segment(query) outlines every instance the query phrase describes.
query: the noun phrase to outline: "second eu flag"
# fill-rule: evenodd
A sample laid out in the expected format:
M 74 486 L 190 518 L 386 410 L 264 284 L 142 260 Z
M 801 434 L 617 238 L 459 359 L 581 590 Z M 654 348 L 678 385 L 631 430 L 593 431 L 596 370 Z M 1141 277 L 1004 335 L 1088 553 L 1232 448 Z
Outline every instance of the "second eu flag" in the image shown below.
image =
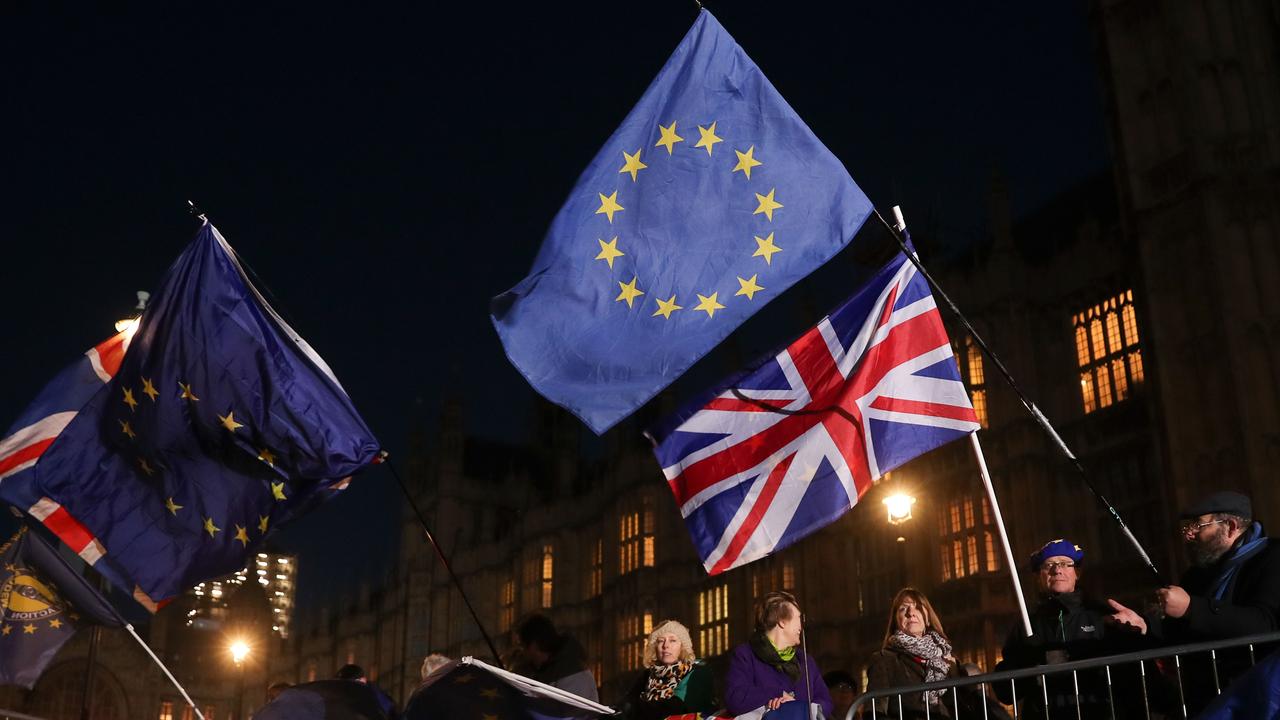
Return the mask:
M 817 138 L 712 15 L 704 10 L 643 96 L 586 169 L 553 222 L 528 277 L 492 302 L 492 318 L 511 361 L 540 393 L 576 414 L 598 434 L 617 423 L 664 388 L 768 301 L 832 257 L 849 242 L 871 211 L 870 203 L 841 164 Z

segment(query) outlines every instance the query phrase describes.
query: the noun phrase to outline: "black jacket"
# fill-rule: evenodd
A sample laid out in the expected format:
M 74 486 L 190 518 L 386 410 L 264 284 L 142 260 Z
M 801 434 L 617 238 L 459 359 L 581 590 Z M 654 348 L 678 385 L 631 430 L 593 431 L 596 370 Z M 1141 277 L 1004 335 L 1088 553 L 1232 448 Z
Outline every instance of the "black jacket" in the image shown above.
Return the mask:
M 1030 613 L 1033 635 L 1027 638 L 1020 624 L 1011 629 L 1003 649 L 1003 659 L 994 670 L 999 671 L 1033 667 L 1053 662 L 1065 662 L 1121 653 L 1137 649 L 1140 644 L 1136 634 L 1114 629 L 1104 622 L 1111 610 L 1074 592 L 1047 597 Z M 1105 673 L 1100 670 L 1078 672 L 1080 706 L 1083 717 L 1092 717 L 1091 710 L 1105 717 L 1108 700 Z M 1051 717 L 1066 713 L 1074 717 L 1076 690 L 1070 673 L 1047 677 L 1047 692 Z M 1044 718 L 1044 698 L 1033 679 L 1018 682 L 1017 698 L 1023 705 L 1022 718 Z M 1012 687 L 1007 681 L 993 685 L 997 697 L 1007 704 L 1013 701 Z M 1124 705 L 1123 700 L 1117 697 L 1117 704 Z
M 1190 568 L 1178 583 L 1191 597 L 1189 609 L 1182 618 L 1165 618 L 1159 628 L 1160 634 L 1170 642 L 1183 643 L 1218 640 L 1247 635 L 1270 632 L 1280 629 L 1277 619 L 1280 615 L 1280 541 L 1268 538 L 1267 547 L 1245 561 L 1231 580 L 1222 599 L 1213 599 L 1212 592 L 1213 583 L 1222 570 L 1221 563 L 1203 568 Z
M 923 664 L 907 653 L 890 648 L 879 650 L 872 654 L 867 670 L 867 692 L 926 683 L 926 670 Z M 925 718 L 926 714 L 923 692 L 875 700 L 875 716 L 898 718 L 900 697 L 902 706 L 902 717 L 906 719 Z M 950 690 L 941 698 L 939 705 L 930 709 L 929 718 L 952 718 Z M 953 663 L 948 670 L 948 678 L 957 677 L 956 667 Z M 864 717 L 871 717 L 870 713 L 864 710 Z

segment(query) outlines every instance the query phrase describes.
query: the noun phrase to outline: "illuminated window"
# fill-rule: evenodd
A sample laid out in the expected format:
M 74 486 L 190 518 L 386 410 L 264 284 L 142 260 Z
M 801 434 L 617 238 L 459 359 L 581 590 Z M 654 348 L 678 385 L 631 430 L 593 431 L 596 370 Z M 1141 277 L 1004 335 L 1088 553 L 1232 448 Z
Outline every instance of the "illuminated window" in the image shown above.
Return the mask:
M 960 502 L 957 500 L 951 502 L 950 507 L 951 529 L 952 532 L 959 532 L 961 528 L 960 525 Z
M 952 548 L 955 576 L 958 578 L 965 576 L 965 571 L 963 551 L 961 542 L 959 539 L 952 541 Z
M 968 573 L 971 574 L 978 572 L 978 549 L 976 535 L 969 535 L 966 540 L 967 558 L 967 565 Z
M 552 544 L 543 545 L 541 567 L 541 607 L 545 609 L 552 607 L 554 556 Z
M 619 574 L 625 574 L 642 567 L 653 567 L 656 562 L 656 549 L 655 544 L 656 520 L 650 497 L 645 496 L 641 499 L 640 508 L 624 513 L 619 519 Z
M 963 352 L 957 352 L 957 363 L 961 370 L 962 379 L 968 388 L 971 403 L 982 427 L 988 427 L 987 394 L 985 384 L 984 358 L 980 348 L 971 336 L 967 336 L 964 341 Z
M 1139 331 L 1133 300 L 1133 290 L 1125 291 L 1073 316 L 1077 363 L 1080 369 L 1080 387 L 1082 406 L 1086 414 L 1128 399 L 1131 395 L 1134 385 L 1141 384 L 1144 380 Z
M 964 500 L 964 526 L 966 529 L 974 527 L 974 506 L 972 497 L 966 497 Z
M 790 559 L 786 559 L 783 564 L 782 573 L 782 586 L 784 591 L 791 592 L 795 591 L 795 570 L 793 561 Z
M 620 667 L 625 671 L 636 670 L 642 666 L 644 646 L 648 635 L 652 630 L 652 613 L 645 612 L 624 615 L 619 621 L 619 642 L 618 647 Z
M 500 599 L 500 618 L 499 627 L 501 632 L 508 632 L 513 625 L 515 613 L 515 581 L 512 579 L 508 579 L 503 582 Z
M 993 535 L 989 530 L 984 533 L 984 547 L 986 562 L 985 570 L 988 572 L 997 572 L 999 569 L 999 560 L 998 556 L 995 552 L 993 541 Z
M 173 720 L 173 703 L 170 701 L 162 701 L 159 714 L 159 720 Z
M 710 657 L 726 652 L 729 648 L 729 608 L 727 584 L 722 584 L 698 593 L 698 642 L 695 651 L 700 657 Z
M 603 578 L 603 538 L 597 538 L 592 554 L 590 577 L 589 597 L 595 597 L 602 594 Z
M 946 545 L 942 545 L 940 548 L 940 562 L 942 578 L 943 581 L 949 581 L 952 577 L 950 560 L 950 556 Z

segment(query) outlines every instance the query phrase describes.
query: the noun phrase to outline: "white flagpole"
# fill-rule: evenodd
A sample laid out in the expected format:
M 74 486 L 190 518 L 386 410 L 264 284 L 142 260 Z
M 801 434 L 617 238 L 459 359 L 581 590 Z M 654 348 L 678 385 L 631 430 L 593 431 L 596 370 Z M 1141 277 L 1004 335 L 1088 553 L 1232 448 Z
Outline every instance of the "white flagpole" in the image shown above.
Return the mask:
M 1009 570 L 1023 625 L 1026 636 L 1031 636 L 1032 630 L 1026 603 L 1022 588 L 1018 579 L 1017 568 L 1008 538 L 1007 533 L 1000 509 L 978 437 L 976 431 L 969 435 L 973 452 L 978 464 L 988 500 L 992 510 L 1004 552 L 1006 564 Z
M 169 670 L 146 643 L 139 636 L 131 624 L 125 623 L 124 628 L 143 648 L 152 659 L 160 668 L 171 682 L 178 690 L 191 708 L 199 720 L 205 720 L 204 716 L 197 707 L 185 689 L 176 679 Z

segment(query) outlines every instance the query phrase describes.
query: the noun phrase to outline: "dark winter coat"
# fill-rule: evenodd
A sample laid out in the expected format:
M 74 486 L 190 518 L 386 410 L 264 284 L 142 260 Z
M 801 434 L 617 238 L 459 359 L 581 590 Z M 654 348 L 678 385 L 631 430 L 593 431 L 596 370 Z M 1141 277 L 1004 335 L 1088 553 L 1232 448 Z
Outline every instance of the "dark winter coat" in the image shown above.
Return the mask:
M 918 685 L 926 682 L 926 669 L 923 663 L 910 654 L 890 648 L 879 650 L 872 654 L 867 670 L 867 691 Z M 902 717 L 906 719 L 926 717 L 924 694 L 919 692 L 901 696 Z M 898 717 L 898 696 L 875 700 L 875 712 L 876 716 Z M 949 691 L 941 697 L 939 704 L 930 709 L 929 718 L 949 718 L 953 716 L 951 695 Z M 957 668 L 952 664 L 948 671 L 948 678 L 957 676 Z
M 712 674 L 709 666 L 698 660 L 692 668 L 679 683 L 674 697 L 655 701 L 646 701 L 643 696 L 648 685 L 649 675 L 648 670 L 643 670 L 627 694 L 621 713 L 626 720 L 660 720 L 672 715 L 699 713 L 709 715 L 715 708 Z

